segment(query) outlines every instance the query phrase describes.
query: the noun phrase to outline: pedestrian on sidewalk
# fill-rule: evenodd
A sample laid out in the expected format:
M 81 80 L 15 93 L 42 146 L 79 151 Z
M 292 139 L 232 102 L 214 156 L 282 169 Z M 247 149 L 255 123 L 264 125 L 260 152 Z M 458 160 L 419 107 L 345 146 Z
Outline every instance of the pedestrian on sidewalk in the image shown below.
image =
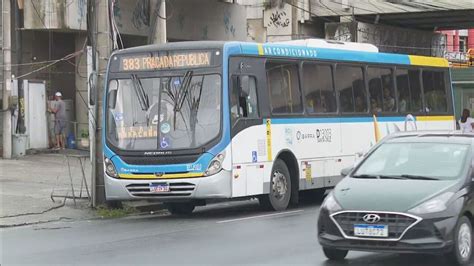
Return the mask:
M 66 107 L 64 102 L 62 99 L 62 93 L 58 91 L 58 92 L 55 93 L 55 103 L 52 109 L 52 113 L 53 112 L 55 116 L 55 120 L 54 131 L 56 138 L 56 149 L 65 149 L 65 139 L 66 117 Z
M 461 129 L 463 133 L 470 133 L 474 132 L 473 128 L 474 126 L 474 120 L 470 115 L 470 110 L 468 109 L 464 109 L 462 113 L 461 119 L 459 120 L 459 124 Z

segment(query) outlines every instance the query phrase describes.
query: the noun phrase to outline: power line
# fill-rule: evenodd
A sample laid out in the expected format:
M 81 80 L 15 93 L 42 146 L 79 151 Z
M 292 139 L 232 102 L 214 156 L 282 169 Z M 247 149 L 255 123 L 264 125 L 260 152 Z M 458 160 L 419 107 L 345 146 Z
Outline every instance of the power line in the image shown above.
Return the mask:
M 47 65 L 34 70 L 28 73 L 15 77 L 18 79 L 28 76 L 34 73 L 38 72 L 42 70 L 50 67 L 62 61 L 70 59 L 75 57 L 81 54 L 82 52 L 83 51 L 79 51 L 72 53 Z
M 299 6 L 289 2 L 289 0 L 283 0 L 283 2 L 293 7 L 308 13 L 314 16 L 327 21 L 330 22 L 335 22 L 331 20 L 324 17 L 321 17 L 310 11 L 301 7 L 299 7 Z

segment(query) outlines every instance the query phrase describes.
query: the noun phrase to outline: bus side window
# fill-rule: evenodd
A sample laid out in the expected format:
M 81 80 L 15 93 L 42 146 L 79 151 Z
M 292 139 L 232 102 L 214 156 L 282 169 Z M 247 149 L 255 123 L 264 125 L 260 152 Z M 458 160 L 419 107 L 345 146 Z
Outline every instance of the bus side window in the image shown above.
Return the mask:
M 301 93 L 299 85 L 298 69 L 298 65 L 291 63 L 285 63 L 271 62 L 266 64 L 267 80 L 267 85 L 269 89 L 272 113 L 275 114 L 301 114 L 303 110 L 302 104 Z
M 361 67 L 339 65 L 336 69 L 336 88 L 339 93 L 340 104 L 341 108 L 341 112 L 367 112 L 367 108 L 366 93 L 363 75 L 363 71 Z
M 252 76 L 244 75 L 240 76 L 233 76 L 233 89 L 231 93 L 231 109 L 230 107 L 232 117 L 235 121 L 238 118 L 246 117 L 247 118 L 258 118 L 257 93 L 256 78 Z
M 422 76 L 423 80 L 424 96 L 425 107 L 427 112 L 446 112 L 447 110 L 446 88 L 445 87 L 444 72 L 440 71 L 435 71 L 423 70 Z
M 404 114 L 420 112 L 422 111 L 421 88 L 419 77 L 420 71 L 418 70 L 412 70 L 397 68 L 396 73 L 397 89 L 398 109 L 400 113 Z
M 303 85 L 305 96 L 305 106 L 306 112 L 310 114 L 329 113 L 337 111 L 337 104 L 332 76 L 332 69 L 330 65 L 317 64 L 313 63 L 305 63 L 303 65 Z
M 369 92 L 371 105 L 371 109 L 372 113 L 387 112 L 392 112 L 396 111 L 395 97 L 394 92 L 393 84 L 392 73 L 391 69 L 387 68 L 369 67 L 367 72 L 369 88 Z

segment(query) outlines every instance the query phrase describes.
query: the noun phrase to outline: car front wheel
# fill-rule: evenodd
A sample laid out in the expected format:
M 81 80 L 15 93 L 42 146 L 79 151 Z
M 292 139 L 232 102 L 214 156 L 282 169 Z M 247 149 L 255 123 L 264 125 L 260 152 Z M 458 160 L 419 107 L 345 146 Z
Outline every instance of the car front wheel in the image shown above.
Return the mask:
M 323 251 L 326 257 L 330 260 L 339 261 L 344 260 L 348 253 L 348 250 L 342 250 L 330 248 L 323 248 Z
M 459 220 L 455 229 L 454 238 L 455 244 L 454 242 L 454 247 L 450 255 L 451 261 L 458 265 L 469 265 L 471 261 L 473 244 L 472 227 L 470 220 L 466 216 L 462 216 Z

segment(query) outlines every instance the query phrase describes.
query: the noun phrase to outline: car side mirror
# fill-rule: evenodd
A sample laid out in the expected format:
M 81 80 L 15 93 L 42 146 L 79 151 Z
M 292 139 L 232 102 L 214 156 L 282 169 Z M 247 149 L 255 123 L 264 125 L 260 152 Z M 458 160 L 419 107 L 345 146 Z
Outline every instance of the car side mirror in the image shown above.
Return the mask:
M 353 169 L 353 167 L 351 166 L 349 167 L 343 168 L 340 173 L 341 173 L 341 176 L 346 177 Z
M 471 166 L 471 173 L 470 178 L 471 176 L 471 181 L 474 185 L 474 166 Z

